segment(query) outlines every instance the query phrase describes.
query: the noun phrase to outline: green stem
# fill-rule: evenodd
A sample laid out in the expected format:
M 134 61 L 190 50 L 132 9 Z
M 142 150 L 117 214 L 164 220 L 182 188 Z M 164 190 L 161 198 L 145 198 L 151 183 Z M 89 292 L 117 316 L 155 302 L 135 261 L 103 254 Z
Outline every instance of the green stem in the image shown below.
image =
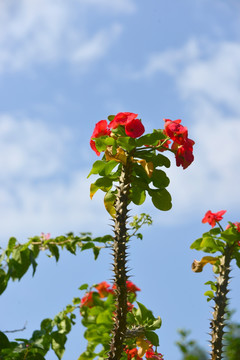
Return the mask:
M 121 174 L 119 180 L 119 185 L 117 188 L 118 191 L 115 204 L 116 213 L 115 217 L 114 232 L 115 234 L 113 246 L 114 264 L 114 282 L 116 286 L 116 308 L 114 320 L 114 326 L 112 332 L 112 339 L 110 345 L 110 350 L 108 356 L 108 360 L 120 360 L 123 351 L 124 341 L 126 334 L 127 299 L 127 291 L 126 282 L 128 278 L 126 266 L 126 245 L 128 237 L 127 228 L 128 209 L 127 209 L 130 185 L 131 165 L 130 156 L 128 156 L 126 165 L 122 165 Z

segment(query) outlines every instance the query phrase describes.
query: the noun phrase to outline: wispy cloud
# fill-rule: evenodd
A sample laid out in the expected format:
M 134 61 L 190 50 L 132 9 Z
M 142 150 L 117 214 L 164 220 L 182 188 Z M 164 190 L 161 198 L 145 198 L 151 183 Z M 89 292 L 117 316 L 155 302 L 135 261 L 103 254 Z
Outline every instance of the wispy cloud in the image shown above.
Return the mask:
M 191 216 L 194 210 L 204 212 L 209 208 L 217 210 L 224 208 L 237 211 L 239 204 L 240 192 L 239 187 L 240 169 L 238 165 L 240 161 L 239 143 L 240 133 L 240 44 L 232 42 L 225 42 L 214 43 L 192 39 L 179 49 L 172 49 L 150 55 L 144 69 L 132 74 L 136 81 L 143 78 L 155 77 L 162 72 L 173 77 L 181 99 L 186 105 L 188 116 L 191 121 L 189 125 L 189 136 L 196 141 L 194 149 L 195 161 L 187 170 L 176 168 L 172 159 L 173 166 L 167 171 L 171 180 L 170 189 L 173 199 L 174 208 L 171 216 L 167 214 L 162 216 L 163 221 L 171 221 L 174 214 L 178 222 L 184 219 L 187 213 Z
M 68 150 L 74 135 L 66 128 L 55 129 L 39 120 L 18 118 L 5 114 L 0 116 L 0 164 L 1 168 L 0 181 L 0 201 L 1 235 L 0 242 L 6 242 L 10 236 L 25 237 L 43 232 L 50 232 L 55 235 L 72 231 L 78 232 L 95 230 L 97 221 L 99 231 L 106 228 L 109 216 L 105 213 L 101 195 L 97 193 L 94 201 L 90 201 L 89 192 L 90 181 L 86 179 L 89 169 L 81 170 L 69 167 L 69 161 L 73 154 Z
M 135 3 L 131 0 L 113 0 L 115 1 L 109 0 L 80 0 L 81 4 L 84 4 L 88 6 L 92 6 L 96 7 L 101 11 L 108 12 L 127 13 L 133 13 L 136 9 Z
M 106 0 L 100 1 L 95 5 L 96 1 L 83 2 L 76 0 L 69 0 L 68 2 L 61 0 L 38 0 L 34 1 L 26 0 L 22 0 L 17 3 L 12 0 L 6 2 L 1 2 L 0 7 L 0 73 L 24 70 L 36 65 L 49 63 L 62 62 L 88 65 L 107 54 L 112 44 L 116 42 L 121 32 L 121 26 L 112 19 L 105 25 L 96 26 L 94 32 L 89 30 L 86 21 L 93 11 L 93 14 L 100 9 L 104 9 L 110 15 L 113 13 L 130 12 L 134 10 L 132 2 L 127 0 L 122 2 L 118 1 L 110 2 Z

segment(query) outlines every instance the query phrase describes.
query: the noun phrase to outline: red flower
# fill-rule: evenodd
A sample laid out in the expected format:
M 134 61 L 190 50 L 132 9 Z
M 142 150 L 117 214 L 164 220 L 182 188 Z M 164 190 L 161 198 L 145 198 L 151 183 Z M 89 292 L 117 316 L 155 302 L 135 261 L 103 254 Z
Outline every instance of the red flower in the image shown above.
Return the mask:
M 102 282 L 95 286 L 95 287 L 98 291 L 101 298 L 105 298 L 104 297 L 108 296 L 109 293 L 114 293 L 113 289 L 110 288 L 111 285 L 109 284 L 105 281 Z
M 126 280 L 128 281 L 126 281 L 127 291 L 130 292 L 136 293 L 136 291 L 141 291 L 141 289 L 139 288 L 134 284 L 130 281 Z M 112 288 L 115 289 L 116 289 L 116 284 L 114 284 Z
M 134 305 L 128 301 L 127 304 L 127 309 L 128 311 L 132 311 L 132 310 L 134 307 Z
M 203 219 L 202 218 L 202 223 L 206 223 L 208 222 L 212 227 L 213 228 L 216 224 L 216 222 L 218 222 L 224 218 L 222 217 L 226 212 L 226 210 L 222 210 L 215 213 L 213 213 L 209 210 L 210 211 L 207 211 Z
M 90 145 L 91 147 L 99 157 L 100 153 L 97 149 L 94 141 L 92 140 L 95 138 L 102 137 L 100 136 L 110 135 L 110 130 L 108 127 L 107 121 L 106 120 L 102 120 L 95 124 L 95 127 L 90 140 Z
M 81 300 L 81 302 L 80 307 L 84 306 L 91 307 L 93 306 L 93 292 L 91 291 L 87 293 L 86 293 L 84 297 Z
M 126 348 L 125 349 L 124 351 L 127 353 L 127 359 L 130 360 L 133 358 L 135 358 L 137 360 L 142 360 L 142 358 L 138 356 L 138 352 L 137 348 L 130 349 Z
M 134 138 L 140 137 L 143 133 L 144 133 L 145 129 L 141 121 L 142 120 L 136 119 L 132 119 L 126 123 L 125 129 L 126 135 L 131 137 Z
M 139 115 L 137 114 L 136 114 L 128 112 L 119 112 L 109 124 L 109 128 L 111 129 L 115 129 L 116 128 L 120 125 L 126 125 L 126 123 L 134 119 Z
M 163 152 L 167 150 L 168 149 L 171 142 L 172 141 L 168 140 L 167 141 L 164 139 L 160 140 L 159 141 L 159 142 L 157 146 L 161 146 L 161 147 L 157 149 L 158 151 Z M 161 145 L 163 142 L 164 144 L 162 146 Z
M 168 119 L 164 119 L 165 123 L 164 128 L 164 133 L 174 141 L 181 145 L 182 144 L 185 142 L 188 136 L 188 132 L 187 128 L 181 125 L 180 126 L 181 121 L 180 119 L 172 121 L 173 120 Z
M 153 349 L 151 347 L 150 349 L 146 351 L 145 355 L 147 359 L 150 358 L 158 360 L 163 360 L 163 355 L 160 353 L 155 353 Z
M 193 153 L 193 149 L 194 141 L 190 139 L 186 139 L 184 143 L 182 145 L 178 145 L 180 144 L 176 142 L 173 142 L 171 149 L 175 152 L 176 161 L 176 165 L 178 166 L 182 165 L 183 169 L 185 169 L 193 162 L 194 158 Z
M 141 289 L 139 288 L 134 284 L 130 281 L 127 280 L 126 283 L 127 287 L 127 291 L 130 292 L 136 293 L 136 291 L 141 291 Z

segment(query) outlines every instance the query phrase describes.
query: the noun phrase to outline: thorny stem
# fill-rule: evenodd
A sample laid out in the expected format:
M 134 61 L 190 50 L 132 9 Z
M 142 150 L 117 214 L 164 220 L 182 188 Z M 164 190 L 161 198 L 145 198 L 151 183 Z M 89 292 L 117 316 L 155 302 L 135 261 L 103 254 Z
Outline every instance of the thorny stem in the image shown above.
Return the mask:
M 212 329 L 211 334 L 211 342 L 210 340 L 212 350 L 211 351 L 211 360 L 223 360 L 223 340 L 225 320 L 226 311 L 227 303 L 228 285 L 230 277 L 229 276 L 230 272 L 231 250 L 230 246 L 226 246 L 225 251 L 223 255 L 220 259 L 220 270 L 216 285 L 217 287 L 214 299 L 215 303 L 213 315 L 213 318 L 210 323 L 210 328 Z
M 116 308 L 112 333 L 112 337 L 110 345 L 110 350 L 108 356 L 108 360 L 120 360 L 123 350 L 123 345 L 126 334 L 127 299 L 127 291 L 126 282 L 128 278 L 126 266 L 126 251 L 127 247 L 126 244 L 128 239 L 127 228 L 128 208 L 127 210 L 129 191 L 130 186 L 131 164 L 130 156 L 129 154 L 126 165 L 122 165 L 121 174 L 119 178 L 119 184 L 117 188 L 117 194 L 115 204 L 116 216 L 115 214 L 114 233 L 115 233 L 113 246 L 114 266 L 114 282 L 116 286 L 115 296 L 116 294 Z

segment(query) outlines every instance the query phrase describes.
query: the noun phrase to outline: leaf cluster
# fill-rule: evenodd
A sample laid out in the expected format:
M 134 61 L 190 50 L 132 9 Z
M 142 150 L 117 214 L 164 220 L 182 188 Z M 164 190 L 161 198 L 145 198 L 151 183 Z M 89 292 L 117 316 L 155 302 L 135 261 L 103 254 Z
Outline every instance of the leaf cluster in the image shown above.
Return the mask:
M 153 133 L 144 135 L 137 139 L 126 136 L 119 136 L 120 126 L 119 126 L 116 133 L 116 137 L 103 136 L 95 139 L 96 146 L 99 151 L 106 151 L 102 160 L 97 160 L 93 165 L 88 177 L 93 174 L 101 176 L 90 186 L 90 197 L 92 198 L 99 189 L 106 193 L 104 199 L 104 203 L 107 211 L 114 217 L 115 211 L 113 206 L 116 196 L 116 191 L 113 187 L 118 180 L 121 172 L 121 168 L 125 165 L 126 158 L 130 157 L 132 165 L 131 179 L 129 199 L 129 203 L 132 202 L 136 205 L 140 205 L 144 203 L 147 193 L 151 197 L 153 205 L 159 210 L 168 211 L 171 207 L 171 196 L 166 188 L 169 184 L 169 179 L 164 171 L 159 168 L 163 167 L 170 168 L 170 162 L 168 158 L 155 150 L 159 141 L 165 139 L 165 136 L 161 130 L 154 130 Z M 111 155 L 109 155 L 109 146 Z
M 69 233 L 65 236 L 60 236 L 46 240 L 41 236 L 37 236 L 30 238 L 28 242 L 21 244 L 13 237 L 10 238 L 6 250 L 0 249 L 0 295 L 4 292 L 10 279 L 19 281 L 31 266 L 34 275 L 38 264 L 36 260 L 38 257 L 41 251 L 47 251 L 48 257 L 54 257 L 57 262 L 60 256 L 60 252 L 59 249 L 65 249 L 75 255 L 78 248 L 81 251 L 92 249 L 95 258 L 96 260 L 101 249 L 109 246 L 112 241 L 112 235 L 106 235 L 102 237 L 92 238 L 90 233 L 81 233 L 80 236 L 76 236 L 72 233 Z
M 77 307 L 69 304 L 65 309 L 55 316 L 54 319 L 47 318 L 42 321 L 39 330 L 34 331 L 30 339 L 19 338 L 14 341 L 10 341 L 4 333 L 0 331 L 0 359 L 5 360 L 44 360 L 47 352 L 51 349 L 55 352 L 56 356 L 60 360 L 64 354 L 65 348 L 65 344 L 67 340 L 67 334 L 71 331 L 72 327 L 75 323 L 76 316 L 73 312 Z

